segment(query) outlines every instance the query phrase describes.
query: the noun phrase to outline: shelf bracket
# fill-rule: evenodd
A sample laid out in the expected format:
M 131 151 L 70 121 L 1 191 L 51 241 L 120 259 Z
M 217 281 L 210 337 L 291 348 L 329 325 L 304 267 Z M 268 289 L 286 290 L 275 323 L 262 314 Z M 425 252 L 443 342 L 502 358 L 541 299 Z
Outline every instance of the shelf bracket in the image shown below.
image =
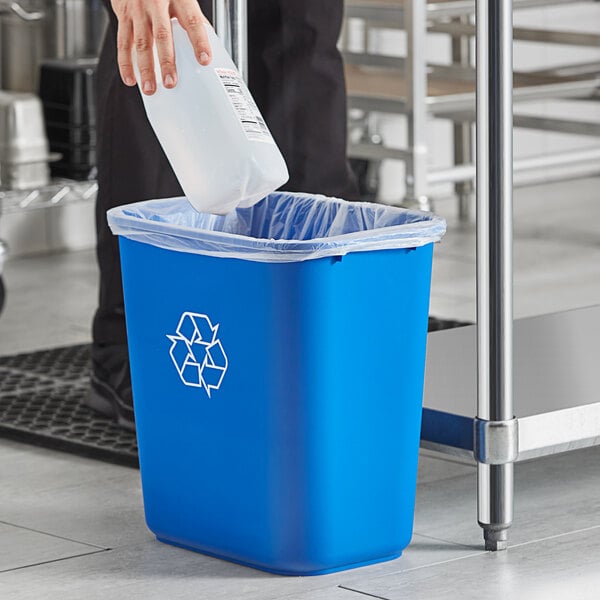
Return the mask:
M 474 455 L 478 463 L 490 465 L 501 465 L 515 462 L 518 456 L 518 419 L 514 418 L 509 420 L 497 421 L 492 421 L 476 418 L 474 421 Z

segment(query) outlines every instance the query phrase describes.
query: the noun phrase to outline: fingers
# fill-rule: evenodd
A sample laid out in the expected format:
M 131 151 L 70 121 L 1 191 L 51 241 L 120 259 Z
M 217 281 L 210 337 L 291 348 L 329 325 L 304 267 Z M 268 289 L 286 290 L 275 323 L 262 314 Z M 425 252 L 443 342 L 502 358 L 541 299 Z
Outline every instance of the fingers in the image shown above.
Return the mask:
M 177 74 L 176 67 L 171 24 L 169 15 L 166 11 L 161 15 L 154 17 L 152 25 L 153 31 L 154 42 L 156 46 L 163 82 L 166 88 L 171 88 L 175 87 L 177 80 Z
M 133 29 L 133 33 L 134 45 L 136 52 L 139 73 L 141 81 L 139 82 L 143 93 L 149 95 L 153 94 L 156 90 L 156 84 L 154 67 L 152 27 L 150 21 L 145 19 L 139 19 L 134 22 Z
M 199 7 L 196 1 L 194 0 L 180 4 L 183 6 L 177 5 L 174 16 L 176 16 L 181 26 L 185 29 L 192 44 L 196 58 L 200 64 L 205 65 L 209 64 L 211 60 L 211 50 L 207 32 L 205 26 L 208 22 Z
M 136 80 L 133 66 L 132 55 L 133 25 L 130 20 L 123 19 L 122 21 L 119 21 L 117 37 L 117 58 L 120 75 L 124 83 L 128 86 L 135 86 Z

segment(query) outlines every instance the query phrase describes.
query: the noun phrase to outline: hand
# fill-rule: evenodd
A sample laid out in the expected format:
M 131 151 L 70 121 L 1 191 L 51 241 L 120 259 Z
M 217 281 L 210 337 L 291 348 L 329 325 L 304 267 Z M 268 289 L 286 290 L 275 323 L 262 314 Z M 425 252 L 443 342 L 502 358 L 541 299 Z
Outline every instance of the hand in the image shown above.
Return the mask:
M 209 64 L 211 59 L 211 50 L 205 27 L 209 22 L 203 14 L 196 0 L 111 0 L 113 9 L 118 19 L 118 31 L 117 42 L 119 71 L 123 82 L 130 87 L 136 85 L 136 78 L 133 67 L 132 50 L 136 49 L 142 92 L 151 96 L 156 90 L 153 45 L 156 44 L 157 51 L 163 82 L 166 88 L 174 88 L 177 82 L 177 75 L 170 17 L 176 17 L 181 25 L 186 30 L 192 44 L 198 62 L 203 65 Z

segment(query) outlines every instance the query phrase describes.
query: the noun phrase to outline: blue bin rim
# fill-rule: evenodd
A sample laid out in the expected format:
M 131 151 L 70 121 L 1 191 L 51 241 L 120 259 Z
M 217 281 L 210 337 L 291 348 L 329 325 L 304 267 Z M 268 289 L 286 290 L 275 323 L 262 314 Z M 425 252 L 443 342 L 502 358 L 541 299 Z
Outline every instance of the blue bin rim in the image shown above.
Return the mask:
M 169 250 L 226 258 L 234 258 L 262 262 L 295 262 L 334 256 L 342 256 L 349 253 L 389 249 L 413 248 L 440 241 L 446 230 L 445 219 L 431 213 L 379 204 L 346 201 L 341 199 L 302 193 L 274 192 L 253 207 L 240 209 L 223 216 L 195 212 L 185 197 L 150 200 L 120 206 L 107 211 L 108 222 L 113 234 Z M 306 239 L 255 237 L 221 229 L 244 222 L 252 212 L 260 210 L 263 203 L 276 206 L 284 201 L 305 207 L 311 204 L 327 216 L 357 217 L 372 220 L 376 226 L 359 229 L 350 231 Z M 181 215 L 200 224 L 194 227 L 172 221 L 180 220 Z

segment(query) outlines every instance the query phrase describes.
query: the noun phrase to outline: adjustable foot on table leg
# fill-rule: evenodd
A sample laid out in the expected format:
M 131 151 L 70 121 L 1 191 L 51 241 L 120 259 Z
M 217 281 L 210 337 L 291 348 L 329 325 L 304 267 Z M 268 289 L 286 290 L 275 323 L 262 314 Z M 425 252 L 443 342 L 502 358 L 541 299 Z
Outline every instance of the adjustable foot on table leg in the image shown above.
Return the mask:
M 484 530 L 485 550 L 494 552 L 499 551 L 506 550 L 508 546 L 508 529 L 494 530 L 485 528 Z

